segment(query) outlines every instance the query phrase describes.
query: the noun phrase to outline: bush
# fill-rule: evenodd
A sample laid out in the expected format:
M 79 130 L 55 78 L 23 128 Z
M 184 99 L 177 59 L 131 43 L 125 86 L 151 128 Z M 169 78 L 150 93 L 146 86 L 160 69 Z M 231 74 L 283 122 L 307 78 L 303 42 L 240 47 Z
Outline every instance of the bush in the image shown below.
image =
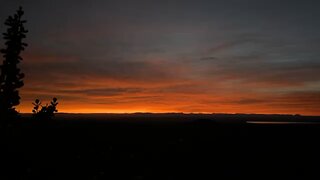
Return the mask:
M 57 98 L 53 98 L 49 106 L 47 103 L 44 107 L 39 99 L 34 100 L 36 101 L 32 103 L 34 106 L 33 111 L 32 109 L 33 115 L 34 117 L 42 119 L 51 119 L 54 115 L 54 113 L 58 112 L 57 108 L 58 102 L 57 103 Z

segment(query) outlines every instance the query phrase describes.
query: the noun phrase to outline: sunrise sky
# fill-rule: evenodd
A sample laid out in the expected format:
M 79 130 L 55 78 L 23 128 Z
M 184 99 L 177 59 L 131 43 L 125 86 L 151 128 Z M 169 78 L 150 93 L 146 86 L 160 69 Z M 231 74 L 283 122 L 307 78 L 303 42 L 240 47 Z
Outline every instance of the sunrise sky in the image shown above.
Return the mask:
M 274 113 L 320 115 L 320 2 L 315 0 L 164 0 L 107 0 L 103 1 L 83 0 L 1 0 L 0 11 L 0 31 L 5 32 L 6 28 L 3 24 L 8 15 L 13 14 L 20 4 L 25 10 L 26 27 L 29 31 L 26 42 L 30 45 L 23 54 L 24 60 L 20 66 L 25 75 L 25 85 L 21 90 L 21 104 L 16 108 L 21 112 L 31 112 L 33 99 L 39 98 L 46 102 L 55 96 L 61 101 L 58 107 L 60 112 L 118 112 L 150 112 L 257 113 Z M 4 40 L 0 39 L 0 47 L 4 48 Z

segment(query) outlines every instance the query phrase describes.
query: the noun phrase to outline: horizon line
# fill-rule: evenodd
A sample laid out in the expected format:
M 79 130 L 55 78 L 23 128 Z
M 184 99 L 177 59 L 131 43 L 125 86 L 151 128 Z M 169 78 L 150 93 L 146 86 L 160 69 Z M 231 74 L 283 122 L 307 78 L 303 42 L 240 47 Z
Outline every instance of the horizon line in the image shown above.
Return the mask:
M 167 114 L 194 115 L 265 115 L 288 116 L 295 116 L 314 117 L 320 117 L 320 113 L 319 115 L 298 114 L 288 114 L 282 113 L 284 114 L 278 113 L 218 113 L 200 112 L 59 112 L 54 114 L 76 114 L 80 115 L 93 114 L 101 115 L 105 114 L 116 115 L 123 115 L 145 114 L 159 114 L 159 115 L 163 114 Z M 31 112 L 23 112 L 19 114 L 34 114 Z

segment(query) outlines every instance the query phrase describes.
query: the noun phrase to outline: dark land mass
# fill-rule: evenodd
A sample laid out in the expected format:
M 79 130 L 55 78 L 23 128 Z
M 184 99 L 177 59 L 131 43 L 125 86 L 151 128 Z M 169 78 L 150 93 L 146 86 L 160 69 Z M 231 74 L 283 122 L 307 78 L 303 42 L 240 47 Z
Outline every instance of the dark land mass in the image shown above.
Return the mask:
M 220 114 L 158 114 L 138 113 L 136 114 L 58 114 L 53 120 L 34 120 L 27 114 L 7 127 L 1 127 L 1 140 L 0 157 L 1 169 L 0 179 L 41 179 L 45 180 L 68 179 L 138 179 L 193 179 L 197 180 L 212 179 L 237 179 L 241 178 L 252 179 L 320 179 L 320 121 L 320 117 L 310 117 L 295 115 L 252 115 L 236 114 L 232 115 Z

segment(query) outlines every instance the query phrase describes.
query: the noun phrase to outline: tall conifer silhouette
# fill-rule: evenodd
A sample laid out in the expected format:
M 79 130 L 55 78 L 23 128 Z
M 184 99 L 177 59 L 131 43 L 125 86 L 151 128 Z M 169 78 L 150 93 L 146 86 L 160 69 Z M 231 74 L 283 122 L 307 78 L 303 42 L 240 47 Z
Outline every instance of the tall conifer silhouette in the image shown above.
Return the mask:
M 25 48 L 28 45 L 22 41 L 26 38 L 26 34 L 28 31 L 24 28 L 24 24 L 26 21 L 21 19 L 24 13 L 21 6 L 14 15 L 10 16 L 6 19 L 5 24 L 8 28 L 6 32 L 2 34 L 5 41 L 6 48 L 0 50 L 3 55 L 3 62 L 0 68 L 1 72 L 0 77 L 0 116 L 9 116 L 17 114 L 15 107 L 20 104 L 20 98 L 18 89 L 24 85 L 23 81 L 24 75 L 17 66 L 22 60 L 20 54 Z

